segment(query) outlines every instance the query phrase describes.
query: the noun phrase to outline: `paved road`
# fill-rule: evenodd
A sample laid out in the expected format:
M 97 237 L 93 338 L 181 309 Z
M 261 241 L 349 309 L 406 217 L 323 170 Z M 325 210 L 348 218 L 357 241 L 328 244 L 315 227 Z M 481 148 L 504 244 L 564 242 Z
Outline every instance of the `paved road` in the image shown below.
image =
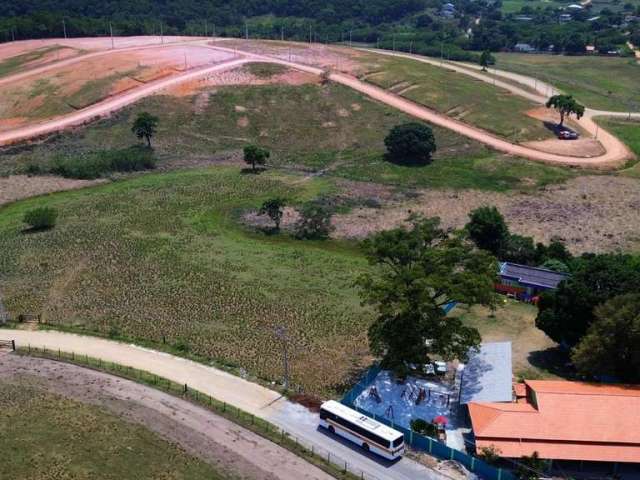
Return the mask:
M 304 408 L 287 400 L 276 392 L 223 371 L 172 355 L 136 346 L 98 338 L 53 331 L 33 331 L 0 329 L 0 339 L 15 340 L 18 347 L 29 345 L 85 355 L 147 371 L 181 384 L 185 383 L 200 391 L 278 425 L 307 445 L 313 445 L 315 450 L 324 455 L 330 451 L 333 460 L 347 461 L 351 470 L 372 480 L 444 480 L 442 475 L 406 458 L 394 464 L 379 460 L 374 456 L 369 456 L 347 443 L 343 443 L 319 430 L 317 417 Z

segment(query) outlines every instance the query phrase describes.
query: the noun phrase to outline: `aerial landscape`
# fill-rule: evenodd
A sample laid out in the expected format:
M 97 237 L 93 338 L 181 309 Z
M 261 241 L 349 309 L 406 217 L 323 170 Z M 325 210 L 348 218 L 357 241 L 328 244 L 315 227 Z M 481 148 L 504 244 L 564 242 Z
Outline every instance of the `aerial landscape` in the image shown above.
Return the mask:
M 0 429 L 0 479 L 259 479 L 432 480 L 639 479 L 640 471 L 640 2 L 636 0 L 511 0 L 231 1 L 115 2 L 40 0 L 18 3 L 0 0 Z

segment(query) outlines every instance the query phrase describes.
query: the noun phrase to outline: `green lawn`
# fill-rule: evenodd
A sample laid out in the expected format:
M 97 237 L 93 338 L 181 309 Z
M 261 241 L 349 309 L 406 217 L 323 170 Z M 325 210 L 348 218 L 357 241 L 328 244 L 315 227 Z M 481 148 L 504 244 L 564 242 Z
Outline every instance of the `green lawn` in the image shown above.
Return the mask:
M 597 120 L 599 124 L 606 128 L 620 138 L 635 154 L 637 158 L 629 167 L 621 171 L 622 174 L 638 178 L 640 178 L 640 153 L 640 121 L 634 120 L 626 120 L 609 118 Z
M 367 76 L 366 80 L 383 88 L 389 89 L 409 99 L 443 113 L 479 127 L 516 142 L 542 139 L 550 137 L 550 133 L 541 122 L 527 116 L 526 112 L 537 105 L 511 94 L 507 91 L 460 73 L 408 59 L 376 56 L 377 66 L 376 71 Z
M 66 192 L 16 203 L 0 210 L 0 286 L 7 308 L 14 313 L 41 312 L 47 321 L 78 329 L 161 342 L 164 336 L 167 343 L 229 365 L 240 365 L 259 377 L 276 380 L 281 376 L 281 346 L 273 340 L 275 326 L 287 326 L 291 340 L 293 382 L 312 392 L 322 392 L 346 380 L 351 368 L 368 362 L 366 332 L 370 317 L 360 303 L 354 284 L 355 277 L 368 266 L 353 245 L 347 243 L 298 241 L 286 236 L 269 236 L 250 231 L 239 225 L 238 218 L 245 210 L 258 208 L 265 199 L 280 196 L 295 204 L 332 191 L 332 183 L 319 179 L 299 183 L 300 177 L 270 171 L 260 175 L 242 174 L 238 167 L 215 167 L 210 169 L 148 175 L 82 191 Z M 22 233 L 24 211 L 39 205 L 48 205 L 59 209 L 58 224 L 53 230 L 28 234 Z
M 209 465 L 188 455 L 182 450 L 170 444 L 145 428 L 128 423 L 96 407 L 65 399 L 25 384 L 0 381 L 0 431 L 0 449 L 2 453 L 0 464 L 0 479 L 77 479 L 110 480 L 135 478 L 142 480 L 166 479 L 171 480 L 221 480 L 226 477 L 214 471 Z
M 527 6 L 531 8 L 535 9 L 539 8 L 544 9 L 549 6 L 553 8 L 557 8 L 564 5 L 568 5 L 570 2 L 564 2 L 549 0 L 502 0 L 502 6 L 501 11 L 504 13 L 516 13 L 520 11 L 523 7 Z
M 535 55 L 508 53 L 498 53 L 496 67 L 502 69 L 533 76 L 537 78 L 548 82 L 567 93 L 572 94 L 590 108 L 618 111 L 628 111 L 631 102 L 635 102 L 634 111 L 640 111 L 640 66 L 635 59 L 591 56 Z
M 81 156 L 100 150 L 119 149 L 137 142 L 129 129 L 137 112 L 148 111 L 161 118 L 154 146 L 161 165 L 198 163 L 230 151 L 237 151 L 249 143 L 257 143 L 271 150 L 270 164 L 287 168 L 293 165 L 327 170 L 327 174 L 406 187 L 419 186 L 505 190 L 513 188 L 533 187 L 564 180 L 573 175 L 569 170 L 501 156 L 491 152 L 482 145 L 445 129 L 433 127 L 438 148 L 433 165 L 421 168 L 409 168 L 390 164 L 384 160 L 384 138 L 392 126 L 413 120 L 405 115 L 362 96 L 345 87 L 333 84 L 327 87 L 312 85 L 300 86 L 220 87 L 215 93 L 206 91 L 191 97 L 153 96 L 116 115 L 111 119 L 98 122 L 78 131 L 61 135 L 45 143 L 21 147 L 6 151 L 0 159 L 0 175 L 23 171 L 30 164 L 49 164 L 57 157 Z

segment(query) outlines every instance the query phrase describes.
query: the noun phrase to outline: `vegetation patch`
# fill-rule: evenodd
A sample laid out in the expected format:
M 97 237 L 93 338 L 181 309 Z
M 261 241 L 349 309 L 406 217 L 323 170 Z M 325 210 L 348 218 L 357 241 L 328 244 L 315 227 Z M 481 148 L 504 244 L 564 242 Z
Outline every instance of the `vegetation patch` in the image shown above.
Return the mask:
M 52 53 L 68 48 L 58 45 L 53 45 L 51 46 L 35 49 L 22 54 L 10 57 L 0 62 L 0 76 L 6 76 L 19 70 L 25 65 L 39 60 Z
M 292 383 L 311 393 L 323 393 L 349 381 L 352 371 L 369 363 L 366 332 L 370 316 L 360 304 L 354 285 L 356 275 L 368 268 L 363 257 L 351 244 L 333 241 L 299 240 L 283 235 L 267 235 L 243 228 L 238 221 L 242 211 L 256 210 L 270 198 L 287 198 L 292 205 L 301 205 L 332 190 L 331 184 L 321 178 L 300 183 L 298 178 L 270 171 L 257 175 L 242 175 L 239 168 L 219 167 L 207 170 L 189 170 L 166 174 L 147 175 L 86 190 L 62 193 L 15 203 L 0 211 L 0 264 L 3 274 L 0 284 L 7 309 L 16 313 L 40 312 L 49 324 L 89 333 L 114 334 L 171 345 L 195 355 L 212 359 L 226 365 L 241 365 L 252 374 L 270 381 L 282 379 L 282 346 L 275 336 L 276 327 L 286 327 L 290 341 Z M 61 212 L 55 229 L 32 235 L 22 235 L 24 213 L 45 203 Z
M 287 72 L 287 68 L 283 65 L 267 63 L 251 63 L 245 68 L 253 75 L 259 78 L 264 79 L 269 79 L 275 76 L 283 74 Z
M 112 173 L 121 172 L 132 172 L 153 169 L 156 165 L 156 160 L 152 149 L 136 146 L 118 150 L 107 150 L 71 156 L 58 155 L 48 165 L 30 164 L 25 169 L 27 174 L 55 174 L 66 178 L 90 180 L 99 178 Z

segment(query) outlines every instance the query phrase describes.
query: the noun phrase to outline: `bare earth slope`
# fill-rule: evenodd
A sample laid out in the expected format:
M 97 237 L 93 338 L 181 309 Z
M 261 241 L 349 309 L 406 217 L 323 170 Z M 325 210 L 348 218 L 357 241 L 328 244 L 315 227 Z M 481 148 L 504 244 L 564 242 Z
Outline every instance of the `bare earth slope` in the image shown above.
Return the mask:
M 450 129 L 505 153 L 544 162 L 594 168 L 613 168 L 623 165 L 632 155 L 625 145 L 612 135 L 600 128 L 598 138 L 605 150 L 604 154 L 588 158 L 555 154 L 538 150 L 522 145 L 513 144 L 483 130 L 421 106 L 390 92 L 361 81 L 351 76 L 340 73 L 332 73 L 330 79 L 420 119 Z M 0 145 L 12 143 L 47 134 L 90 121 L 94 118 L 107 115 L 146 96 L 171 87 L 206 76 L 211 73 L 234 68 L 249 62 L 267 62 L 280 64 L 295 69 L 317 75 L 323 72 L 320 68 L 282 60 L 259 54 L 243 52 L 236 49 L 209 46 L 209 48 L 237 55 L 236 59 L 225 61 L 217 65 L 197 68 L 173 75 L 144 85 L 72 113 L 34 125 L 6 131 L 0 134 Z M 582 121 L 583 128 L 589 132 L 595 132 L 598 128 L 589 115 L 585 115 Z M 458 67 L 471 75 L 476 75 L 467 68 Z M 532 94 L 522 90 L 527 96 Z M 505 83 L 505 89 L 510 84 Z

